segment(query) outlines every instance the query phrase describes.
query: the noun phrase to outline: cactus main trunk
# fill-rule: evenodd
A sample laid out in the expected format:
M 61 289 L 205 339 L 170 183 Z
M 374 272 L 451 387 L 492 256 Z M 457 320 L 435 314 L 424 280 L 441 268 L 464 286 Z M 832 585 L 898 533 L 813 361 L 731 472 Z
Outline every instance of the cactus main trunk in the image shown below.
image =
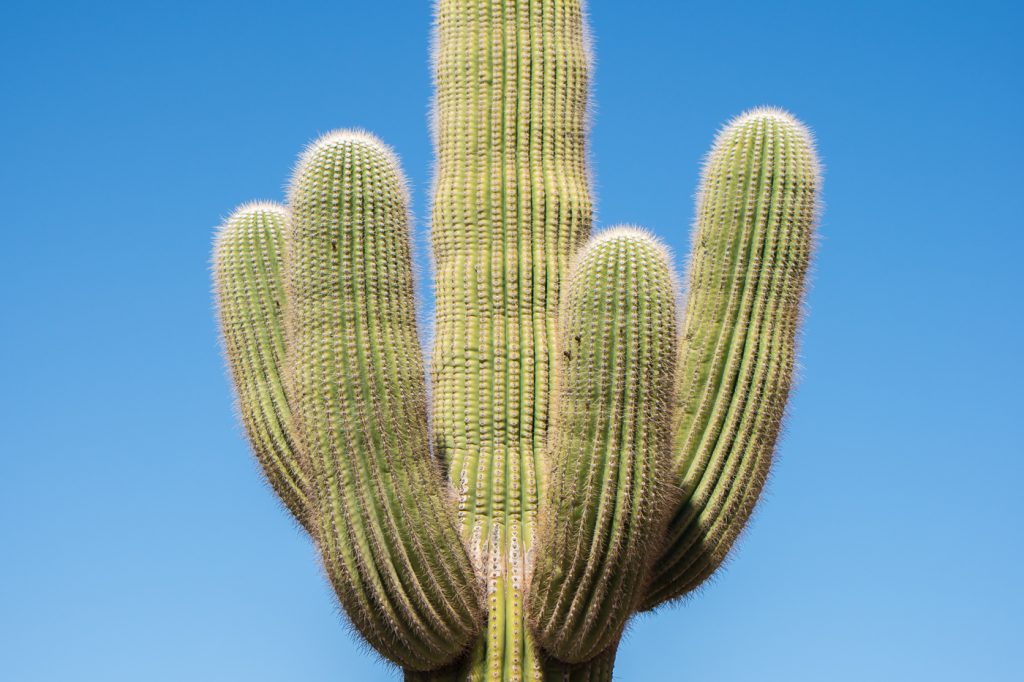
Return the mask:
M 588 86 L 588 59 L 584 18 L 579 0 L 478 0 L 441 0 L 437 8 L 436 81 L 436 143 L 438 156 L 432 239 L 436 270 L 436 320 L 433 359 L 433 437 L 459 495 L 459 521 L 471 557 L 485 581 L 488 627 L 471 654 L 472 679 L 540 680 L 540 666 L 524 623 L 524 587 L 543 481 L 543 454 L 549 418 L 552 350 L 556 337 L 559 290 L 573 252 L 588 238 L 593 212 L 587 182 L 585 139 Z

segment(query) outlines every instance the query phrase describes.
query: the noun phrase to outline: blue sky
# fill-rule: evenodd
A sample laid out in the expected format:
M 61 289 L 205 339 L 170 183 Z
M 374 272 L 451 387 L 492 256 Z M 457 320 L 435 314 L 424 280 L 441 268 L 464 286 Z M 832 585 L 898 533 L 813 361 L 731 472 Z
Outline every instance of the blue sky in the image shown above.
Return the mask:
M 234 205 L 254 198 L 279 199 L 297 152 L 317 134 L 348 125 L 372 129 L 396 148 L 412 181 L 417 216 L 425 215 L 431 153 L 427 131 L 429 3 L 411 0 L 308 2 L 5 2 L 0 9 L 0 184 L 6 216 L 0 260 L 3 445 L 0 454 L 0 678 L 14 682 L 397 680 L 348 635 L 308 546 L 261 483 L 236 423 L 216 339 L 207 269 L 212 230 Z M 729 569 L 695 599 L 636 623 L 620 651 L 620 680 L 809 681 L 1021 679 L 1024 440 L 1024 314 L 1021 257 L 1024 246 L 1021 8 L 1012 2 L 593 2 L 590 7 L 598 57 L 592 142 L 600 225 L 630 222 L 652 228 L 684 256 L 700 160 L 721 122 L 753 105 L 775 104 L 792 110 L 815 130 L 826 169 L 824 215 L 803 344 L 801 379 L 768 495 Z

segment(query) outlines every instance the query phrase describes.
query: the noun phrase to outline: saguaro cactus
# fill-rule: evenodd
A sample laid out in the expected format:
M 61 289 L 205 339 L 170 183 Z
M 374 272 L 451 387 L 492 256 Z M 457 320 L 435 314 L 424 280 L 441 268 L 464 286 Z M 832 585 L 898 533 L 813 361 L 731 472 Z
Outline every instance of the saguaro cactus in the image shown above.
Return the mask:
M 585 149 L 589 48 L 581 0 L 438 0 L 436 57 L 436 172 L 432 231 L 437 293 L 430 407 L 415 320 L 407 189 L 395 154 L 369 133 L 342 130 L 322 137 L 304 153 L 294 173 L 287 207 L 266 203 L 242 205 L 226 222 L 215 240 L 214 275 L 224 342 L 244 424 L 268 481 L 320 550 L 326 572 L 355 629 L 384 656 L 405 669 L 407 680 L 610 680 L 617 645 L 631 615 L 690 593 L 719 568 L 751 514 L 765 482 L 792 378 L 798 321 L 811 246 L 819 172 L 810 135 L 792 116 L 778 109 L 756 108 L 725 126 L 708 156 L 698 199 L 685 314 L 677 320 L 677 289 L 668 253 L 655 238 L 637 228 L 612 228 L 592 238 Z

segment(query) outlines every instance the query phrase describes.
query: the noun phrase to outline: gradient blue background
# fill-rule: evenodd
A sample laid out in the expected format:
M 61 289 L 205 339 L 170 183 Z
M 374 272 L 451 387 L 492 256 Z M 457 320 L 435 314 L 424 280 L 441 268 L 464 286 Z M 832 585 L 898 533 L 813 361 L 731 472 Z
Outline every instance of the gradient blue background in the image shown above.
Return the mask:
M 212 230 L 236 204 L 255 198 L 279 199 L 297 152 L 317 134 L 341 126 L 369 127 L 396 147 L 413 182 L 422 243 L 431 158 L 427 127 L 429 2 L 418 0 L 306 2 L 6 2 L 0 8 L 0 321 L 0 417 L 0 679 L 16 682 L 347 681 L 398 679 L 348 635 L 308 545 L 262 485 L 236 422 L 217 342 L 207 272 Z M 724 681 L 1023 680 L 1024 447 L 1022 269 L 1022 10 L 1012 2 L 594 2 L 590 7 L 598 57 L 592 142 L 600 225 L 629 221 L 657 230 L 683 259 L 700 161 L 720 123 L 750 106 L 767 103 L 788 107 L 815 128 L 827 172 L 824 213 L 802 356 L 802 374 L 768 495 L 730 568 L 697 599 L 635 623 L 620 653 L 618 679 Z

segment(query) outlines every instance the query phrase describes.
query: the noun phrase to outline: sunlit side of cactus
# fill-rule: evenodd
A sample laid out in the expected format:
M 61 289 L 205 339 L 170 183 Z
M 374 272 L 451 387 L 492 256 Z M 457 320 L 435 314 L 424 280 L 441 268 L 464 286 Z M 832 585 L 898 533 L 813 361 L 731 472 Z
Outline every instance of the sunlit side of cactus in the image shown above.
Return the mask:
M 793 373 L 804 285 L 810 257 L 819 173 L 811 138 L 802 125 L 782 110 L 761 107 L 739 117 L 722 129 L 705 163 L 682 315 L 670 256 L 654 237 L 636 228 L 618 228 L 590 237 L 592 214 L 585 158 L 590 57 L 585 18 L 580 0 L 440 0 L 437 8 L 435 140 L 438 154 L 432 216 L 436 309 L 430 406 L 415 317 L 407 189 L 396 156 L 367 132 L 339 131 L 320 138 L 301 157 L 290 186 L 288 207 L 264 203 L 240 207 L 217 233 L 214 272 L 223 339 L 243 423 L 268 481 L 320 550 L 327 575 L 354 627 L 382 655 L 405 669 L 407 680 L 610 680 L 618 643 L 631 615 L 692 592 L 722 564 L 749 518 L 767 477 Z

